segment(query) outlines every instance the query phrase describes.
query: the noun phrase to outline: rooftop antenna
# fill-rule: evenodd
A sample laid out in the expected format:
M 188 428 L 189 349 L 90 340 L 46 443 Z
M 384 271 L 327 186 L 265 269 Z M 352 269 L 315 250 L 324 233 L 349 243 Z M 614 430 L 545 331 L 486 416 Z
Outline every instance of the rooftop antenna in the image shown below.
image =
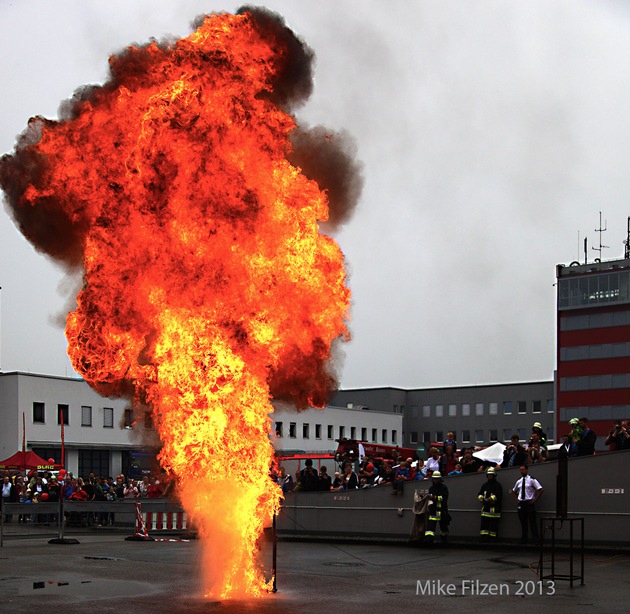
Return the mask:
M 595 262 L 601 262 L 602 249 L 610 247 L 602 244 L 602 233 L 608 229 L 606 227 L 602 227 L 602 214 L 600 210 L 599 215 L 599 228 L 594 231 L 599 233 L 599 247 L 592 247 L 592 249 L 599 252 L 599 258 Z M 607 221 L 605 221 L 605 226 L 607 225 Z
M 630 217 L 628 217 L 627 224 L 627 237 L 625 241 L 624 240 L 625 245 L 624 258 L 626 259 L 630 259 Z

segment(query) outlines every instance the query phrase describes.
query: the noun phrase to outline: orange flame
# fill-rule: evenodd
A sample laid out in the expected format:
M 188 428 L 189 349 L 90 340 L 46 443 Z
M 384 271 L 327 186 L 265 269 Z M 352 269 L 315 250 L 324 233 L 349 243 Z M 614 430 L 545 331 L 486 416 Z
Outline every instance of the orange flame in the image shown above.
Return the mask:
M 64 111 L 68 117 L 59 123 L 35 117 L 12 155 L 0 161 L 0 179 L 21 229 L 39 248 L 72 265 L 84 267 L 84 285 L 65 327 L 74 368 L 101 394 L 131 394 L 139 406 L 150 406 L 163 445 L 160 456 L 162 466 L 177 476 L 182 501 L 204 541 L 204 594 L 220 599 L 261 595 L 268 587 L 256 560 L 256 543 L 281 494 L 268 475 L 274 452 L 269 439 L 271 397 L 292 398 L 298 405 L 323 404 L 334 379 L 327 369 L 333 340 L 349 336 L 345 324 L 350 298 L 340 249 L 332 239 L 320 233 L 318 223 L 328 219 L 328 194 L 289 160 L 294 152 L 289 138 L 298 131 L 294 117 L 284 110 L 309 90 L 309 54 L 276 17 L 251 9 L 241 15 L 208 15 L 193 34 L 174 43 L 131 47 L 110 60 L 112 78 L 103 86 L 80 91 Z

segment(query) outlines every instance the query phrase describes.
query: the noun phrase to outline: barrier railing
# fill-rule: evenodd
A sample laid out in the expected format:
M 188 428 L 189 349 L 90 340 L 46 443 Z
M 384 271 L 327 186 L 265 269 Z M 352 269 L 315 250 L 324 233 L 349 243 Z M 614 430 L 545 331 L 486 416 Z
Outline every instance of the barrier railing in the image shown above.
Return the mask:
M 143 518 L 149 531 L 179 532 L 190 530 L 190 524 L 185 513 L 177 502 L 166 499 L 130 499 L 118 501 L 86 501 L 62 500 L 58 502 L 30 503 L 7 503 L 0 497 L 0 548 L 5 537 L 16 538 L 34 536 L 56 536 L 61 541 L 68 535 L 83 531 L 98 530 L 102 527 L 133 528 L 136 523 L 136 502 L 140 501 Z

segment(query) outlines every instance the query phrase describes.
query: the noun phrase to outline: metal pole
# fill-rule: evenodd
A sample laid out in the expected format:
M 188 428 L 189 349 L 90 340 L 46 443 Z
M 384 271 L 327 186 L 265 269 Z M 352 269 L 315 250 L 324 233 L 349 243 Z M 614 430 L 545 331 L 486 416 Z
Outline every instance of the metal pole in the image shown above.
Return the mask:
M 274 510 L 272 522 L 272 565 L 273 581 L 272 592 L 275 593 L 277 592 L 277 542 L 276 519 L 276 511 Z
M 4 519 L 4 497 L 0 497 L 0 547 L 3 547 L 3 539 Z

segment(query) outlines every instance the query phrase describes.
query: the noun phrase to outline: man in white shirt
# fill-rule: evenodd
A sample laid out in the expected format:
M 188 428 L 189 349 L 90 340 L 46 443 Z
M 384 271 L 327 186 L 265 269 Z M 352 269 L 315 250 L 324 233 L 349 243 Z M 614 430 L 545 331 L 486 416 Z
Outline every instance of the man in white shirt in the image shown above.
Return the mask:
M 535 504 L 543 493 L 543 489 L 540 483 L 534 478 L 528 475 L 528 466 L 520 466 L 520 472 L 522 477 L 518 480 L 513 488 L 512 494 L 517 502 L 518 508 L 518 514 L 522 529 L 520 544 L 526 544 L 528 540 L 528 527 L 536 544 L 539 540 L 539 533 L 537 524 Z

